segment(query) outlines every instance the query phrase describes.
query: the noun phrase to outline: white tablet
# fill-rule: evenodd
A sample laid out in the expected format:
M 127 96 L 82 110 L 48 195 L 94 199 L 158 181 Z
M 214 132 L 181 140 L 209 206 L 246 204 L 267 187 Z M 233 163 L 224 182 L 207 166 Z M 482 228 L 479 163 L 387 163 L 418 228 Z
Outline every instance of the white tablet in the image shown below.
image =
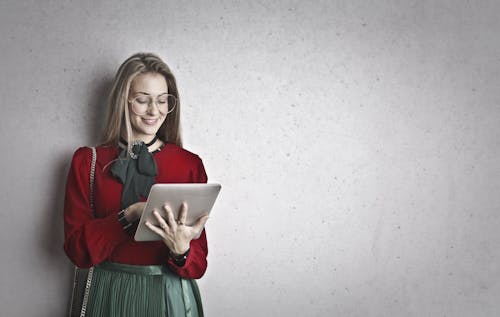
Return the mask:
M 152 212 L 155 208 L 163 217 L 166 217 L 165 211 L 163 207 L 165 204 L 169 205 L 174 215 L 174 219 L 178 218 L 179 210 L 183 202 L 188 203 L 186 225 L 193 225 L 199 217 L 205 213 L 210 213 L 221 188 L 221 184 L 189 183 L 186 184 L 154 184 L 149 193 L 146 205 L 139 222 L 137 230 L 134 237 L 135 241 L 152 241 L 161 240 L 160 236 L 149 229 L 145 224 L 146 221 L 158 226 L 159 224 Z

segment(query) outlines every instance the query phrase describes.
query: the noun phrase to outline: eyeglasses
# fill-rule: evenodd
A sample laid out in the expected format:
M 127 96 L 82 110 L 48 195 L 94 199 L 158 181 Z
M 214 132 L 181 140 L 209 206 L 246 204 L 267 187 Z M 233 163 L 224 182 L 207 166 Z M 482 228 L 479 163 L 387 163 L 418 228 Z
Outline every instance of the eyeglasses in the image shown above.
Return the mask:
M 137 115 L 143 115 L 147 113 L 150 105 L 154 103 L 157 107 L 159 112 L 164 115 L 169 113 L 173 111 L 176 105 L 177 101 L 176 96 L 169 94 L 162 94 L 155 99 L 157 100 L 153 100 L 153 97 L 149 95 L 139 95 L 133 98 L 128 100 L 131 105 L 131 110 Z

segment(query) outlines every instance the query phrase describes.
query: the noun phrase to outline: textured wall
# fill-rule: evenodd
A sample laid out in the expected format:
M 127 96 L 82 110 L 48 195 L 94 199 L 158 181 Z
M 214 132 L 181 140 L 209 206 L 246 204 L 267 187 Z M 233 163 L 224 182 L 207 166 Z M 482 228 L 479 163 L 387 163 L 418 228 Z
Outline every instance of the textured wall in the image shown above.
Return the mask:
M 500 309 L 500 212 L 500 112 L 498 87 L 500 83 L 500 4 L 495 1 L 241 1 L 32 1 L 2 1 L 0 5 L 1 67 L 1 218 L 0 308 L 3 316 L 62 316 L 66 308 L 72 267 L 62 252 L 62 206 L 65 178 L 72 153 L 77 146 L 97 143 L 102 120 L 104 100 L 117 66 L 135 51 L 154 51 L 166 59 L 177 76 L 181 92 L 185 146 L 203 157 L 210 181 L 223 183 L 223 190 L 207 227 L 210 251 L 208 272 L 200 282 L 208 316 L 498 316 Z

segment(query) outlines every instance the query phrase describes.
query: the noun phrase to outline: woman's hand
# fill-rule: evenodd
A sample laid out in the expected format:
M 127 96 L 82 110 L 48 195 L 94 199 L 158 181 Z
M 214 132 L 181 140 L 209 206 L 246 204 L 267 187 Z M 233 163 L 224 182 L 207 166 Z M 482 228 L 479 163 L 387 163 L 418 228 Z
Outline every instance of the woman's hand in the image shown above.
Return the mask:
M 164 209 L 166 213 L 166 219 L 163 218 L 157 210 L 152 211 L 159 223 L 159 227 L 153 225 L 149 222 L 145 223 L 147 227 L 157 234 L 162 237 L 163 241 L 170 250 L 173 253 L 178 255 L 183 254 L 189 249 L 191 240 L 197 236 L 203 228 L 208 219 L 208 214 L 202 215 L 193 226 L 187 226 L 185 223 L 187 216 L 187 204 L 183 203 L 180 208 L 178 219 L 176 222 L 172 211 L 169 206 L 165 205 Z
M 131 205 L 125 209 L 124 214 L 126 220 L 131 223 L 134 222 L 140 218 L 144 209 L 147 203 L 143 202 L 138 202 Z

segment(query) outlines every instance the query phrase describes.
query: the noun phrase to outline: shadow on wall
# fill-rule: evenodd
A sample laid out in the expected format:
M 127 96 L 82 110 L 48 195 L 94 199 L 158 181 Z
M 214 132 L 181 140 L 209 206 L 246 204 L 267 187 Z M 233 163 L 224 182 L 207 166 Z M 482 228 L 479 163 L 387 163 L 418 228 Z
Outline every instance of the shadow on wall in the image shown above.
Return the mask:
M 46 216 L 40 226 L 40 232 L 37 236 L 39 237 L 36 243 L 39 247 L 40 253 L 40 260 L 45 262 L 46 266 L 60 273 L 61 277 L 61 286 L 67 290 L 66 294 L 68 294 L 67 303 L 69 309 L 73 278 L 73 266 L 63 251 L 64 235 L 63 212 L 66 180 L 70 165 L 73 152 L 77 149 L 71 149 L 71 152 L 59 153 L 60 160 L 52 161 L 53 164 L 49 167 L 53 176 L 49 183 L 53 191 L 47 200 L 46 205 L 42 211 Z M 104 76 L 97 80 L 93 80 L 88 88 L 89 96 L 87 101 L 82 101 L 82 105 L 87 105 L 82 111 L 82 119 L 89 121 L 84 125 L 86 128 L 85 134 L 82 138 L 82 147 L 86 141 L 88 146 L 99 144 L 101 137 L 102 128 L 105 121 L 107 102 L 107 98 L 112 86 L 112 78 Z
M 61 155 L 59 161 L 53 161 L 51 168 L 53 177 L 50 182 L 53 192 L 49 195 L 50 199 L 47 200 L 47 204 L 43 210 L 44 220 L 40 227 L 41 231 L 37 243 L 41 252 L 39 259 L 45 263 L 45 266 L 59 273 L 61 277 L 60 287 L 66 290 L 65 294 L 71 294 L 71 285 L 72 281 L 70 277 L 72 273 L 72 267 L 68 264 L 70 263 L 63 251 L 63 208 L 66 179 L 70 164 L 71 156 L 68 152 L 64 155 Z M 69 295 L 67 300 L 69 301 Z
M 108 96 L 112 88 L 114 78 L 107 74 L 93 81 L 92 82 L 88 90 L 90 93 L 88 103 L 86 119 L 88 117 L 87 128 L 88 126 L 87 133 L 90 143 L 95 145 L 100 143 L 103 129 L 105 124 L 108 105 Z

